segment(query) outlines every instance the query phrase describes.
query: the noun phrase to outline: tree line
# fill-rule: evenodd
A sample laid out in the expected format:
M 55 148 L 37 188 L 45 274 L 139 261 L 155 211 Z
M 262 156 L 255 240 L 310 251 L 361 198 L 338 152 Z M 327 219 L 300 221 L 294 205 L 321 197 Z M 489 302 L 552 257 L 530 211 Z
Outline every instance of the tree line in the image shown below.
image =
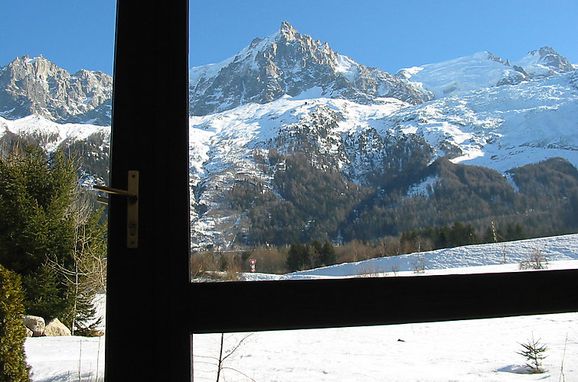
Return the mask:
M 398 174 L 394 177 L 377 175 L 368 183 L 354 184 L 343 173 L 329 166 L 319 168 L 303 153 L 282 155 L 274 151 L 263 163 L 278 167 L 272 172 L 272 189 L 250 179 L 237 180 L 227 196 L 231 207 L 248 218 L 247 230 L 237 237 L 237 246 L 282 245 L 327 240 L 338 243 L 356 240 L 373 241 L 388 236 L 399 236 L 405 232 L 448 226 L 457 222 L 474 227 L 477 236 L 483 236 L 492 221 L 503 227 L 523 227 L 525 236 L 532 237 L 569 233 L 578 229 L 578 170 L 564 159 L 556 158 L 511 170 L 508 175 L 510 180 L 496 171 L 486 168 L 451 163 L 447 158 L 441 158 L 419 171 L 415 168 L 406 174 Z M 430 187 L 419 195 L 408 195 L 408 187 L 428 178 L 436 179 Z M 503 232 L 504 237 L 517 237 L 521 236 Z M 444 237 L 433 240 L 439 243 L 444 243 Z

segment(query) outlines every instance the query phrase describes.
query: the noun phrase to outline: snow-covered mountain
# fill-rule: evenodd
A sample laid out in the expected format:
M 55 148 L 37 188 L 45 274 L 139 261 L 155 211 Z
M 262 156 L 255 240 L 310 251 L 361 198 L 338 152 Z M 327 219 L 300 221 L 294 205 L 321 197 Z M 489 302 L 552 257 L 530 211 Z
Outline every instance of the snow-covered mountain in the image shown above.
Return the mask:
M 220 63 L 192 68 L 190 72 L 190 115 L 205 115 L 231 109 L 247 103 L 267 103 L 288 95 L 293 97 L 310 98 L 322 97 L 347 99 L 363 104 L 378 103 L 380 97 L 393 97 L 413 104 L 422 102 L 431 98 L 431 94 L 420 86 L 375 68 L 370 68 L 355 62 L 348 57 L 334 52 L 328 45 L 298 32 L 288 22 L 283 22 L 278 32 L 264 39 L 256 38 L 249 45 L 234 56 Z
M 71 74 L 43 57 L 30 58 L 21 56 L 0 69 L 0 116 L 9 119 L 16 119 L 35 114 L 60 123 L 90 123 L 104 125 L 110 125 L 110 118 L 112 87 L 112 78 L 106 73 L 83 70 Z
M 190 69 L 190 175 L 193 242 L 201 245 L 292 241 L 326 236 L 331 239 L 390 234 L 422 224 L 443 224 L 460 219 L 482 222 L 494 213 L 512 221 L 530 220 L 543 210 L 527 206 L 540 200 L 559 213 L 567 213 L 568 217 L 556 216 L 562 224 L 574 224 L 570 212 L 578 209 L 578 193 L 573 197 L 578 159 L 578 72 L 570 62 L 551 48 L 540 48 L 514 63 L 487 52 L 444 62 L 405 69 L 394 75 L 356 63 L 283 22 L 279 31 L 264 39 L 257 39 L 235 56 L 220 63 Z M 21 58 L 0 69 L 0 151 L 8 151 L 15 141 L 37 142 L 49 150 L 64 148 L 81 156 L 84 171 L 90 181 L 106 179 L 109 141 L 108 128 L 96 126 L 110 122 L 110 76 L 83 70 L 73 76 L 43 58 Z M 539 188 L 556 187 L 550 198 L 531 188 L 537 185 L 528 180 L 535 171 L 548 172 Z M 456 210 L 447 212 L 450 192 L 466 195 Z M 472 178 L 486 178 L 487 188 L 481 193 Z M 474 199 L 483 206 L 469 206 L 467 211 L 457 211 Z M 562 160 L 524 168 L 556 156 Z M 482 166 L 468 171 L 465 165 Z M 379 227 L 369 234 L 368 227 Z M 482 212 L 472 215 L 472 208 Z
M 259 193 L 275 195 L 283 200 L 276 178 L 285 170 L 286 163 L 270 157 L 272 152 L 284 159 L 298 154 L 304 155 L 318 168 L 340 173 L 347 181 L 363 186 L 385 186 L 388 179 L 398 179 L 426 167 L 438 158 L 446 157 L 455 163 L 481 166 L 496 170 L 509 182 L 513 190 L 517 187 L 509 174 L 509 170 L 556 157 L 564 158 L 578 167 L 578 75 L 575 71 L 505 86 L 489 86 L 415 105 L 394 99 L 382 100 L 382 104 L 362 105 L 349 100 L 324 98 L 306 99 L 287 97 L 265 104 L 249 104 L 227 111 L 202 117 L 191 117 L 191 182 L 193 189 L 193 225 L 197 241 L 228 237 L 227 243 L 252 224 L 243 213 L 233 212 L 229 203 L 230 192 L 237 189 L 241 180 L 254 184 Z M 412 189 L 420 189 L 422 182 L 430 183 L 430 189 L 435 189 L 435 182 L 426 178 L 408 186 L 407 191 L 412 196 Z
M 565 158 L 578 166 L 578 72 L 573 72 L 522 82 L 516 85 L 506 86 L 492 86 L 434 100 L 425 104 L 407 108 L 396 114 L 390 123 L 397 128 L 423 136 L 439 155 L 449 155 L 454 162 L 479 165 L 504 172 L 511 168 L 557 156 Z

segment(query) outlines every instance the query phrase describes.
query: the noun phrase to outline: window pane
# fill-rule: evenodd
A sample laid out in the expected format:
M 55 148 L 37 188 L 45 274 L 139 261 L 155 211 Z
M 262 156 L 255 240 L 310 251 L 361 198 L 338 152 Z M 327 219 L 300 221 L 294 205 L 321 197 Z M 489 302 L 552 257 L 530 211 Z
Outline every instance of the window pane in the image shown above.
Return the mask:
M 536 348 L 546 346 L 540 366 L 545 371 L 534 378 L 549 380 L 575 380 L 578 350 L 576 340 L 578 333 L 575 328 L 578 317 L 575 313 L 554 315 L 463 321 L 335 329 L 248 333 L 194 335 L 194 381 L 216 380 L 220 360 L 222 380 L 246 381 L 254 380 L 287 381 L 304 380 L 327 381 L 446 381 L 450 380 L 471 381 L 502 381 L 525 380 L 532 377 L 526 363 L 534 364 L 519 354 L 529 342 L 537 342 Z
M 26 326 L 33 331 L 34 337 L 25 339 L 26 359 L 34 381 L 64 380 L 103 380 L 104 360 L 104 314 L 107 254 L 107 213 L 105 207 L 98 202 L 92 185 L 108 183 L 110 138 L 113 55 L 116 1 L 71 1 L 47 2 L 39 0 L 22 2 L 1 2 L 0 9 L 3 19 L 0 31 L 0 170 L 0 266 L 21 275 Z M 2 303 L 10 302 L 9 296 L 1 295 Z M 9 331 L 8 336 L 0 339 L 2 343 L 10 336 L 17 337 Z
M 368 0 L 356 7 L 330 2 L 291 2 L 283 5 L 255 1 L 240 4 L 191 2 L 190 149 L 192 272 L 193 280 L 254 280 L 303 277 L 313 274 L 332 277 L 437 272 L 441 268 L 460 268 L 455 272 L 481 272 L 541 268 L 547 259 L 551 268 L 576 266 L 557 262 L 575 259 L 572 237 L 558 237 L 578 230 L 578 180 L 575 126 L 577 110 L 575 37 L 578 27 L 568 15 L 577 10 L 574 4 L 562 3 L 547 9 L 532 2 L 521 11 L 515 4 L 484 4 L 455 2 L 387 4 Z M 493 242 L 493 247 L 435 252 L 428 251 Z M 550 248 L 551 240 L 521 243 L 516 240 L 554 236 L 560 251 Z M 286 274 L 342 263 L 354 263 L 342 267 L 293 275 Z M 547 26 L 541 33 L 533 33 L 536 24 Z M 388 259 L 357 263 L 366 259 L 383 257 Z M 411 257 L 389 257 L 419 252 Z M 505 16 L 524 12 L 524 17 Z

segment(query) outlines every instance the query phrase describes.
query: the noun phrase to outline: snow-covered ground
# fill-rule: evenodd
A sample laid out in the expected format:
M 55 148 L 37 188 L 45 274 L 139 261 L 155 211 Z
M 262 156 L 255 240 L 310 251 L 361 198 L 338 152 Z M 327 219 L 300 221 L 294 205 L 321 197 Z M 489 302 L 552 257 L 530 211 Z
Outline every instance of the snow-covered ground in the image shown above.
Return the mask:
M 223 373 L 225 381 L 333 381 L 441 381 L 578 381 L 578 313 L 495 319 L 370 327 L 254 333 L 243 342 L 237 351 L 225 360 Z M 216 373 L 215 357 L 219 354 L 220 334 L 194 335 L 194 381 L 214 381 Z M 517 353 L 532 336 L 548 346 L 547 357 L 544 363 L 547 373 L 534 375 L 525 373 L 525 359 Z M 232 350 L 248 333 L 225 334 L 225 352 Z M 562 372 L 566 379 L 559 379 Z
M 480 381 L 578 381 L 578 313 L 514 317 L 509 318 L 335 329 L 225 334 L 224 355 L 241 343 L 237 350 L 226 359 L 223 365 L 221 381 Z M 351 277 L 369 274 L 390 277 L 413 275 L 417 260 L 425 265 L 424 276 L 436 274 L 515 271 L 528 254 L 539 250 L 548 260 L 548 269 L 578 268 L 578 234 L 556 237 L 440 250 L 333 266 L 283 276 L 253 275 L 253 280 L 337 277 Z M 35 382 L 96 381 L 104 375 L 104 338 L 59 337 L 28 338 L 25 345 Z M 219 353 L 220 334 L 194 335 L 194 381 L 214 381 L 216 377 L 216 358 Z M 525 359 L 517 353 L 533 337 L 548 347 L 544 364 L 547 372 L 543 374 L 528 374 L 524 366 Z M 104 300 L 99 299 L 98 309 L 104 314 Z

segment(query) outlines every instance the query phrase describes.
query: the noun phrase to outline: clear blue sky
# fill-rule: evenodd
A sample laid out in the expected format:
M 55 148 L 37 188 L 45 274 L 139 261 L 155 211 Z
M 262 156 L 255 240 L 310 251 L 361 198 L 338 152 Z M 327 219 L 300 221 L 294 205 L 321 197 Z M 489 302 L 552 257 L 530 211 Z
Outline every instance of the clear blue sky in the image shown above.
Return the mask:
M 221 61 L 233 55 L 248 44 L 255 37 L 263 37 L 276 32 L 282 20 L 287 20 L 301 32 L 329 43 L 333 49 L 352 58 L 361 63 L 394 72 L 403 67 L 445 60 L 484 50 L 488 50 L 511 60 L 517 60 L 530 50 L 546 45 L 552 46 L 574 63 L 578 63 L 578 0 L 420 0 L 284 0 L 190 0 L 191 40 L 190 63 L 194 66 Z M 17 56 L 28 55 L 33 56 L 42 55 L 70 71 L 84 68 L 112 73 L 115 14 L 115 0 L 0 0 L 0 65 L 5 65 Z

